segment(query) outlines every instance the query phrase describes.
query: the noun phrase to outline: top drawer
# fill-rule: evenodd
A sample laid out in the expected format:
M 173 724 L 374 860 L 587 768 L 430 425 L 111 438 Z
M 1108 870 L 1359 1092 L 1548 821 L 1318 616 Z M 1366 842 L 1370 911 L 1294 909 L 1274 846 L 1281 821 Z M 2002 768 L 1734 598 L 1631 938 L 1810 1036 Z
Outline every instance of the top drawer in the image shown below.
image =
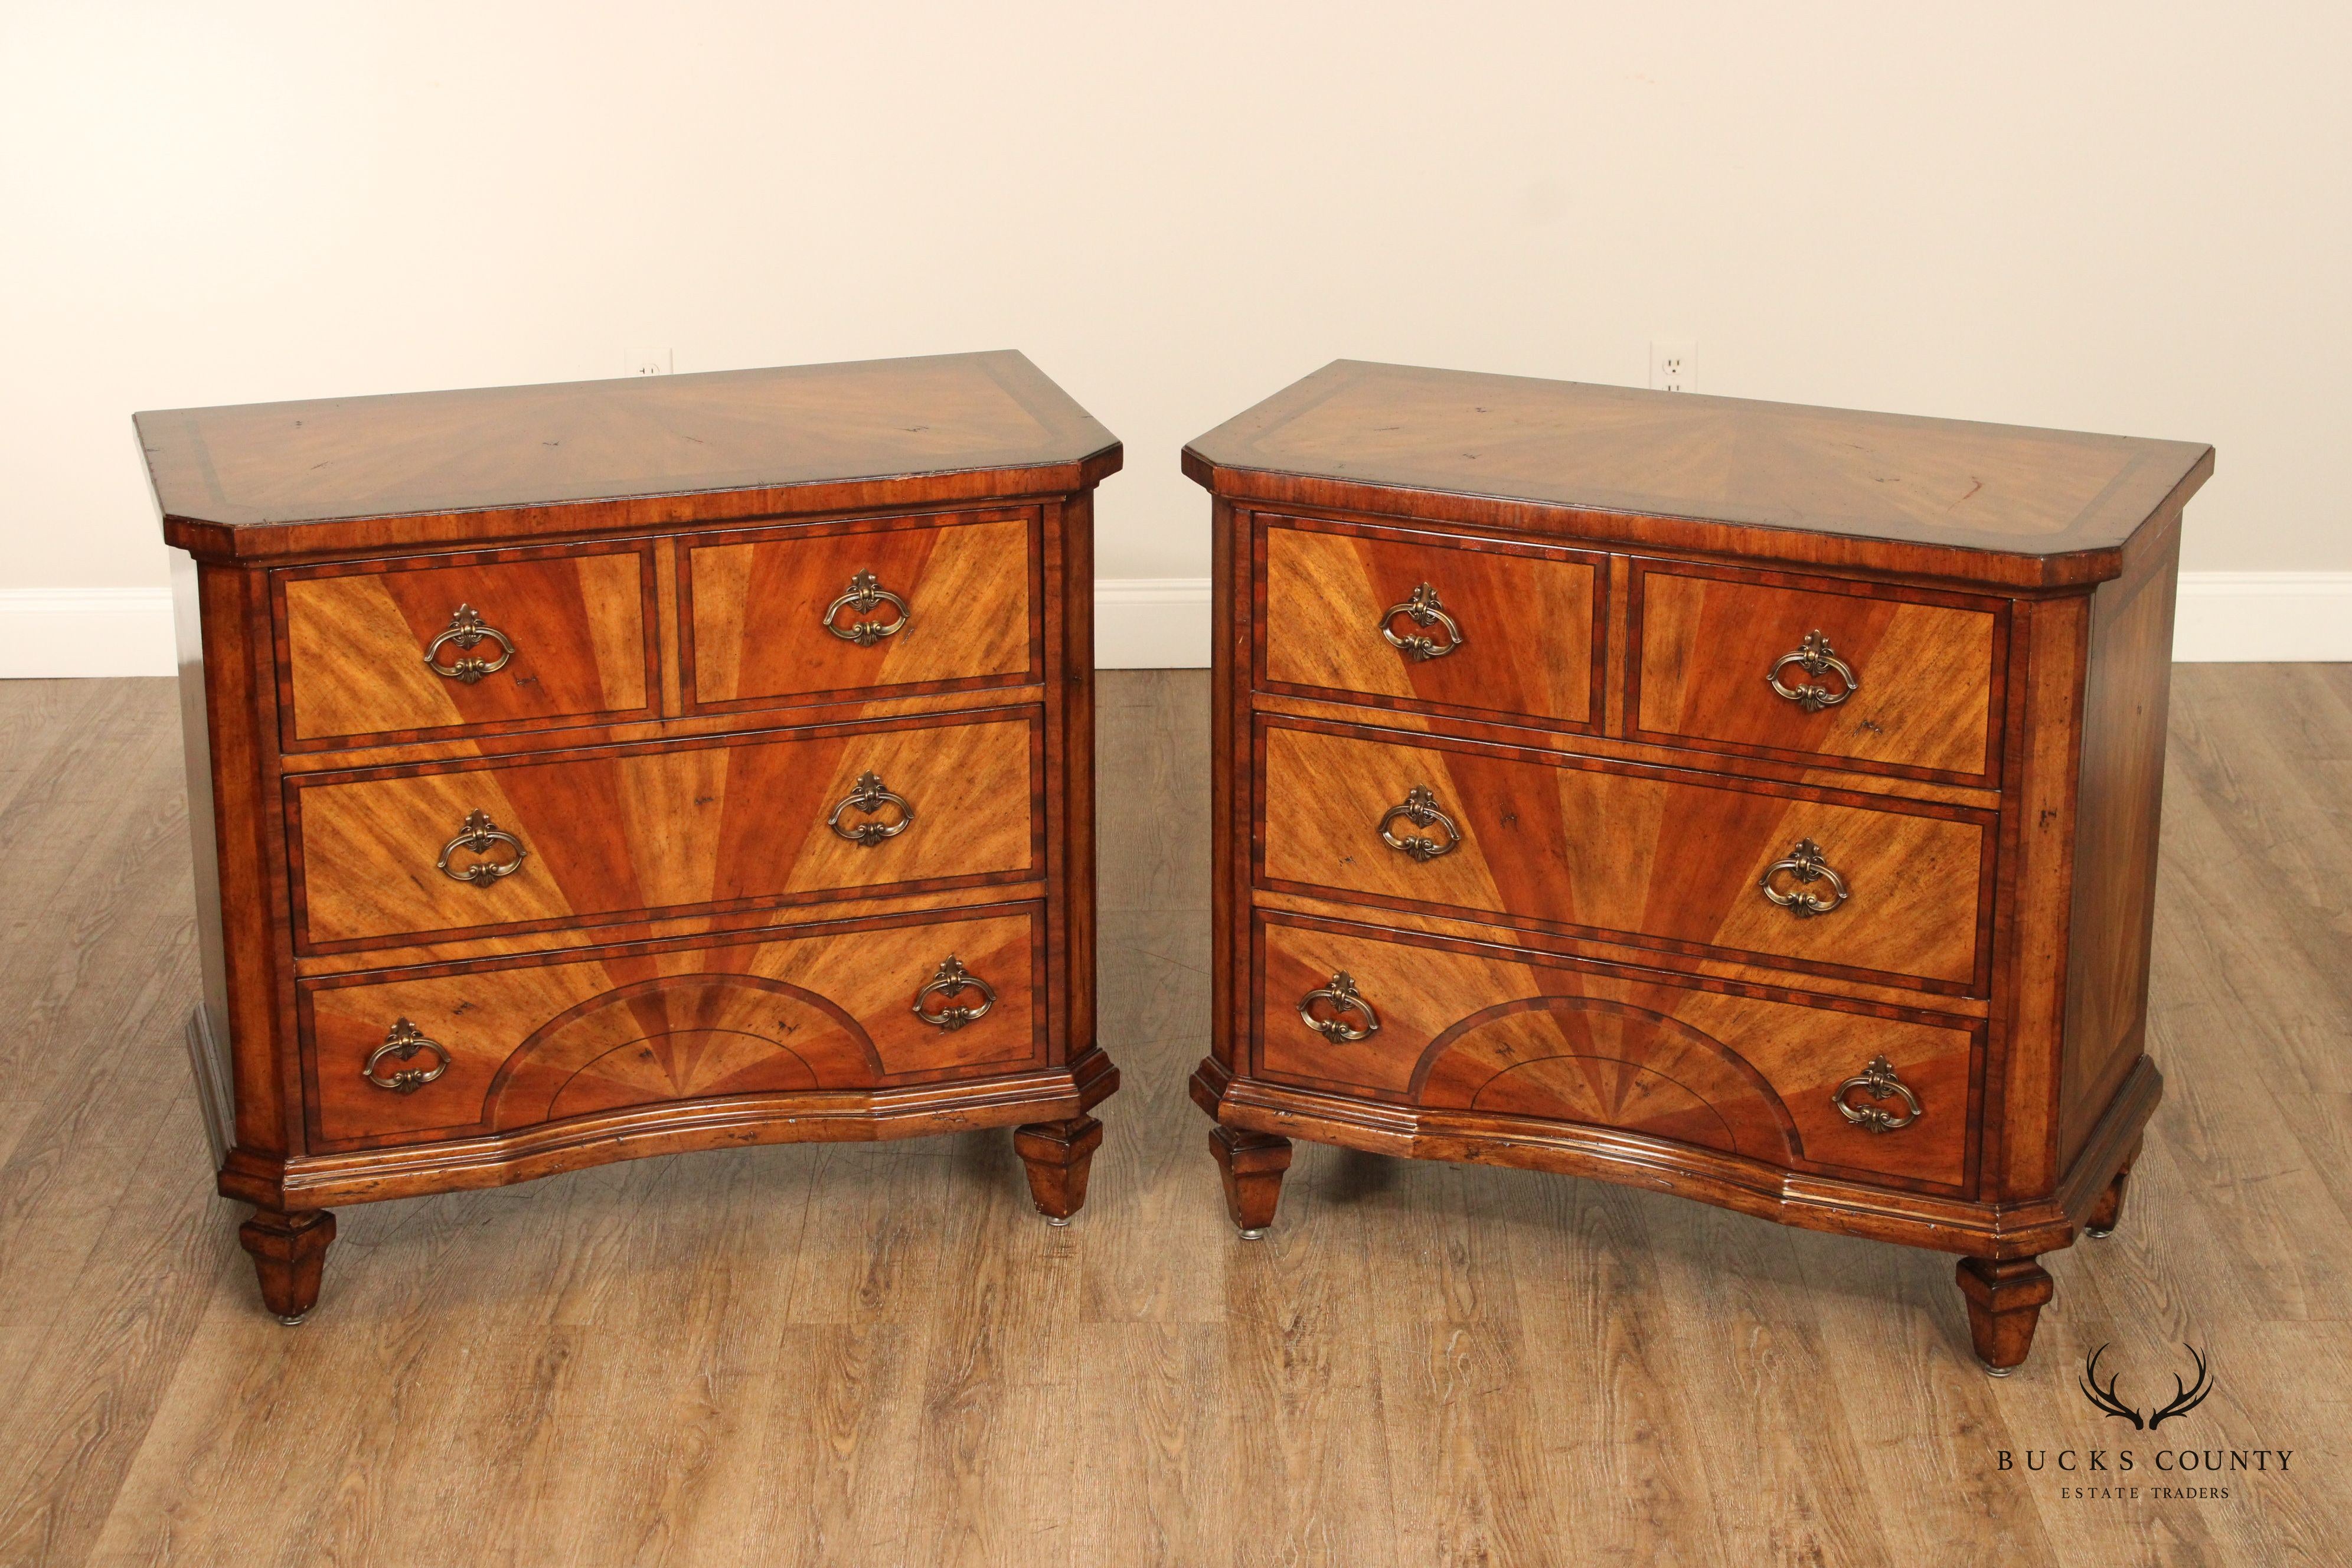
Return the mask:
M 1602 710 L 1600 595 L 1606 577 L 1605 556 L 1556 547 L 1460 539 L 1419 531 L 1261 516 L 1256 531 L 1256 576 L 1265 595 L 1255 613 L 1260 682 L 1267 689 L 1310 697 L 1335 697 L 1389 709 L 1535 719 L 1549 729 L 1581 733 L 1596 731 Z
M 1024 685 L 1043 679 L 1038 513 L 1024 508 L 724 531 L 683 542 L 680 567 L 682 686 L 687 711 L 728 711 L 885 689 L 895 695 Z
M 392 738 L 422 740 L 488 726 L 508 731 L 559 723 L 649 718 L 659 684 L 652 640 L 654 574 L 648 542 L 482 552 L 285 569 L 272 574 L 282 744 L 291 752 Z
M 1954 783 L 1996 784 L 2010 610 L 2006 600 L 1898 586 L 1634 558 L 1631 563 L 1627 710 L 1633 740 L 1856 768 L 1862 771 Z

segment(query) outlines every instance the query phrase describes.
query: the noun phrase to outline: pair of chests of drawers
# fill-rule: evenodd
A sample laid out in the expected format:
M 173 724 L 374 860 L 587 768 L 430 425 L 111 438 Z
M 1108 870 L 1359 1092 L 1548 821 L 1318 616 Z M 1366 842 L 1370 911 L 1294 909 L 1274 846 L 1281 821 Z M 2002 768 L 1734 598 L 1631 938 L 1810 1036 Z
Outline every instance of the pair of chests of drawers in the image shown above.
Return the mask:
M 1040 520 L 1035 509 L 1001 509 L 287 567 L 270 575 L 290 926 L 307 1113 L 314 1150 L 498 1132 L 586 1112 L 748 1092 L 887 1088 L 1023 1068 L 1044 1062 L 1045 710 L 1033 690 L 1045 680 Z
M 1613 1125 L 1798 1169 L 1861 1173 L 1957 1190 L 1967 1184 L 1993 965 L 1993 906 L 2009 608 L 2005 600 L 1916 587 L 1325 519 L 1259 514 L 1251 519 L 1253 1073 L 1301 1087 L 1415 1105 Z M 1842 1089 L 1885 1059 L 1900 1089 Z

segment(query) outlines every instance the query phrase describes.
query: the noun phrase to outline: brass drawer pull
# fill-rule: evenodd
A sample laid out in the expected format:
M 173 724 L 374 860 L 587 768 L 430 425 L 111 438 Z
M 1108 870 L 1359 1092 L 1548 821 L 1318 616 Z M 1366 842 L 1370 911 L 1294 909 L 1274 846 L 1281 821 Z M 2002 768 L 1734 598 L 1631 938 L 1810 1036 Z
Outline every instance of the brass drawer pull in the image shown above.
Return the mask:
M 969 972 L 952 953 L 940 963 L 932 978 L 916 993 L 912 1009 L 919 1020 L 950 1033 L 986 1016 L 992 1008 L 997 994 L 986 982 Z M 978 989 L 982 998 L 977 1008 L 956 1004 L 952 998 L 967 989 Z M 937 1012 L 926 1009 L 925 999 L 936 995 L 941 1003 Z
M 1299 1016 L 1307 1026 L 1335 1044 L 1358 1042 L 1379 1031 L 1381 1024 L 1375 1011 L 1359 994 L 1352 977 L 1344 971 L 1334 974 L 1328 985 L 1308 991 L 1298 1002 Z M 1352 1027 L 1346 1020 L 1350 1012 L 1360 1014 L 1364 1021 L 1362 1028 Z M 1330 1015 L 1318 1016 L 1314 1010 L 1317 1002 L 1327 1003 L 1331 1009 Z
M 1768 681 L 1775 694 L 1798 703 L 1809 714 L 1844 701 L 1859 686 L 1859 678 L 1851 667 L 1837 658 L 1827 638 L 1817 627 L 1805 635 L 1798 649 L 1782 656 L 1768 673 Z M 1799 666 L 1811 679 L 1793 688 L 1782 684 L 1780 672 L 1792 664 Z M 1819 683 L 1823 676 L 1833 672 L 1843 684 L 1834 691 Z
M 1759 884 L 1764 895 L 1771 903 L 1789 910 L 1801 919 L 1830 912 L 1842 905 L 1851 894 L 1841 876 L 1826 863 L 1822 848 L 1811 839 L 1801 839 L 1785 858 L 1769 867 Z M 1831 892 L 1825 897 L 1810 889 L 1807 884 L 1825 881 Z M 1776 879 L 1786 872 L 1794 885 L 1784 891 L 1775 885 Z
M 1844 1081 L 1833 1093 L 1832 1103 L 1846 1121 L 1874 1133 L 1897 1131 L 1913 1123 L 1924 1114 L 1922 1103 L 1911 1088 L 1902 1082 L 1887 1058 L 1882 1054 L 1874 1058 L 1863 1073 Z M 1876 1103 L 1891 1097 L 1899 1097 L 1906 1109 L 1899 1117 Z M 1858 1089 L 1867 1094 L 1873 1103 L 1858 1107 L 1848 1099 Z
M 835 805 L 828 818 L 828 826 L 840 836 L 866 847 L 877 847 L 884 841 L 904 831 L 915 819 L 915 809 L 902 797 L 887 790 L 879 775 L 869 770 L 860 775 L 851 795 Z M 852 811 L 875 816 L 876 819 L 844 826 L 842 818 L 845 812 Z M 898 816 L 892 821 L 883 821 L 876 814 L 891 805 L 898 807 Z
M 861 570 L 851 578 L 848 591 L 830 604 L 823 617 L 824 627 L 837 637 L 866 647 L 906 628 L 911 615 L 903 598 L 881 587 L 873 572 Z M 886 603 L 895 607 L 896 618 L 888 623 L 856 617 L 846 628 L 838 622 L 839 614 L 847 607 L 862 617 Z
M 1425 581 L 1416 587 L 1408 601 L 1391 607 L 1384 615 L 1379 630 L 1387 643 L 1418 661 L 1444 657 L 1462 646 L 1465 639 L 1456 622 L 1442 609 L 1437 588 Z M 1400 637 L 1393 627 L 1399 616 L 1407 616 L 1421 631 Z M 1433 625 L 1442 626 L 1447 639 L 1442 647 L 1426 633 Z
M 483 888 L 515 872 L 528 857 L 528 852 L 518 837 L 499 828 L 486 812 L 477 809 L 468 813 L 458 834 L 444 846 L 436 868 L 447 877 Z M 477 859 L 453 869 L 451 858 L 462 849 L 482 857 L 502 843 L 511 850 L 510 856 L 497 859 Z
M 1383 842 L 1391 848 L 1404 853 L 1418 862 L 1425 862 L 1451 852 L 1460 844 L 1462 836 L 1453 820 L 1437 807 L 1433 793 L 1424 786 L 1414 785 L 1402 804 L 1391 807 L 1379 822 L 1379 832 Z M 1442 843 L 1432 837 L 1410 834 L 1401 838 L 1391 832 L 1391 824 L 1402 816 L 1416 827 L 1443 826 L 1446 836 Z
M 451 616 L 450 626 L 428 643 L 423 658 L 441 676 L 469 685 L 504 668 L 515 655 L 515 643 L 505 634 L 485 623 L 470 604 L 461 604 Z M 470 651 L 486 639 L 497 642 L 501 652 L 494 662 L 488 662 Z M 459 655 L 451 664 L 443 664 L 436 656 L 444 645 L 454 645 Z
M 410 1094 L 444 1075 L 451 1064 L 450 1053 L 440 1044 L 422 1035 L 409 1020 L 402 1016 L 388 1032 L 384 1041 L 369 1055 L 362 1068 L 362 1076 L 376 1088 L 403 1095 Z M 377 1069 L 388 1056 L 407 1062 L 421 1050 L 430 1050 L 438 1060 L 430 1070 L 415 1068 L 404 1068 L 394 1070 L 389 1077 L 379 1077 Z

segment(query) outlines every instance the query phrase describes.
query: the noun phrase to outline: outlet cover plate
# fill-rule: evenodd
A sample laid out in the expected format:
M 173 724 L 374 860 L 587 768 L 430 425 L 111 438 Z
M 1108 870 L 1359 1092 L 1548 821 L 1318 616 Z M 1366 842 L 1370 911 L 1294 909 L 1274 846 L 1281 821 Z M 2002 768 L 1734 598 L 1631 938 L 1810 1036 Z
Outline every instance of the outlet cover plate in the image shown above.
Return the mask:
M 1688 338 L 1662 337 L 1650 340 L 1650 386 L 1654 389 L 1674 392 L 1695 391 L 1695 340 Z

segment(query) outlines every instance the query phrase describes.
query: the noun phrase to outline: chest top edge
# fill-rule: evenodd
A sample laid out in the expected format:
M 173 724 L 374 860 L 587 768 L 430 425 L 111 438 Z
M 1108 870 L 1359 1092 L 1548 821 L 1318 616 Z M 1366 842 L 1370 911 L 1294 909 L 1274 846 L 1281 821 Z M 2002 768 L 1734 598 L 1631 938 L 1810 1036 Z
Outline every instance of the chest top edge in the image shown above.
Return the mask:
M 2082 592 L 2127 574 L 2160 546 L 2178 542 L 2181 510 L 2205 476 L 2193 473 L 2132 533 L 2117 543 L 2057 553 L 2018 552 L 1899 538 L 1867 536 L 1789 525 L 1739 523 L 1707 518 L 1533 503 L 1509 498 L 1365 484 L 1297 475 L 1195 465 L 1188 449 L 1186 472 L 1221 501 L 1244 510 L 1323 513 L 1402 525 L 1430 524 L 1603 552 L 1693 556 L 1754 565 L 1921 580 L 2003 595 Z
M 1017 351 L 882 361 L 145 412 L 132 416 L 167 541 L 201 555 L 244 560 L 331 547 L 443 542 L 496 532 L 519 536 L 838 510 L 1069 493 L 1097 483 L 1122 465 L 1118 440 Z
M 2178 511 L 2213 471 L 2210 446 L 1343 361 L 1317 372 L 1186 447 L 1183 471 L 1220 497 L 1402 512 L 1591 539 L 1808 561 L 1833 552 L 1864 564 L 1872 551 L 1937 574 L 2032 587 L 2094 582 L 2116 575 L 2136 534 Z
M 161 521 L 164 542 L 202 562 L 237 566 L 274 566 L 329 558 L 399 554 L 413 552 L 583 542 L 607 537 L 824 521 L 902 512 L 1028 507 L 1085 496 L 1121 465 L 1117 443 L 1090 461 L 1045 468 L 982 469 L 765 488 L 721 489 L 440 512 L 375 514 L 262 525 L 235 525 L 166 513 Z

